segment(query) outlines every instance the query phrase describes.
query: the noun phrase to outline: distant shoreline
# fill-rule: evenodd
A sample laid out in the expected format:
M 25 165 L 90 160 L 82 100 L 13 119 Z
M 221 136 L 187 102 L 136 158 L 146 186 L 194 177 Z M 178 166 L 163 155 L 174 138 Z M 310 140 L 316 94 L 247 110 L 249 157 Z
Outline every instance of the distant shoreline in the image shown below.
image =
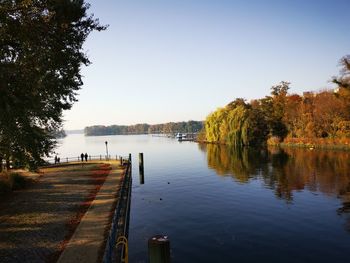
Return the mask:
M 67 135 L 74 134 L 84 134 L 84 130 L 82 129 L 80 130 L 65 130 L 65 132 Z
M 195 133 L 201 131 L 204 127 L 204 121 L 199 121 L 189 120 L 191 121 L 160 123 L 162 124 L 152 124 L 142 123 L 131 125 L 111 125 L 107 126 L 101 125 L 88 126 L 84 128 L 84 132 L 85 136 L 94 136 L 117 135 L 121 135 L 144 134 L 165 134 L 188 133 Z

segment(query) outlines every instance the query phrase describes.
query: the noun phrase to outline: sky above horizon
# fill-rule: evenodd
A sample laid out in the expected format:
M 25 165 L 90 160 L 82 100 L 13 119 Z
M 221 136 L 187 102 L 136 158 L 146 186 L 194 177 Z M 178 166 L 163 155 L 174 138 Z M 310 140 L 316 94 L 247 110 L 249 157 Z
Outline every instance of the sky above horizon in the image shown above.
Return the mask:
M 305 91 L 316 91 L 332 87 L 330 79 L 339 73 L 339 59 L 350 52 L 350 26 L 349 19 L 350 1 L 346 0 L 296 0 L 292 1 L 282 0 L 261 1 L 257 0 L 236 1 L 222 0 L 146 0 L 102 0 L 90 1 L 91 6 L 89 10 L 104 25 L 109 24 L 108 29 L 102 32 L 92 32 L 84 45 L 84 49 L 93 64 L 82 69 L 84 84 L 79 92 L 78 99 L 70 111 L 64 111 L 64 129 L 80 129 L 93 125 L 126 125 L 140 123 L 154 124 L 175 121 L 202 120 L 212 111 L 227 104 L 236 98 L 257 99 L 269 95 L 271 86 L 283 81 L 291 82 L 290 93 L 301 94 Z

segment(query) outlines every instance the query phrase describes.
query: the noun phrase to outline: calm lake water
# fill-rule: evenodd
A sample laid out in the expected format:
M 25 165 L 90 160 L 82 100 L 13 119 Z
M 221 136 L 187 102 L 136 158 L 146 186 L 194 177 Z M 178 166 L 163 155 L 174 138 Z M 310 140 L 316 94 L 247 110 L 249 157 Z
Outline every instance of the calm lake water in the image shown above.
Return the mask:
M 129 262 L 147 262 L 147 239 L 156 234 L 166 234 L 170 237 L 172 262 L 315 262 L 349 262 L 350 240 L 350 152 L 291 149 L 273 149 L 257 151 L 250 150 L 236 151 L 227 147 L 212 145 L 201 145 L 191 142 L 180 143 L 173 139 L 148 136 L 149 135 L 85 137 L 81 134 L 66 136 L 57 151 L 61 157 L 77 156 L 82 152 L 94 155 L 105 154 L 105 141 L 108 141 L 110 155 L 126 155 L 131 152 L 133 159 L 133 184 L 129 238 Z M 140 184 L 138 168 L 138 152 L 143 152 L 145 164 L 145 184 Z

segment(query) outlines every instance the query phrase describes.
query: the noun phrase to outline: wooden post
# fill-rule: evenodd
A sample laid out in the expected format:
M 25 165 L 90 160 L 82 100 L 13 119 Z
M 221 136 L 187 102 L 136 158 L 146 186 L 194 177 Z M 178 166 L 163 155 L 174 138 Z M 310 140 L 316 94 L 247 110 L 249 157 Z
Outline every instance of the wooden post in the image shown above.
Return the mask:
M 68 158 L 67 156 L 66 161 L 68 164 Z
M 100 160 L 102 160 L 102 156 L 100 154 Z
M 144 178 L 144 171 L 143 170 L 141 171 L 140 169 L 139 176 L 140 184 L 144 184 L 145 183 Z
M 123 165 L 123 161 L 122 156 L 118 157 L 120 158 L 120 165 Z
M 139 153 L 139 176 L 140 184 L 144 184 L 144 166 L 143 153 Z
M 149 263 L 170 263 L 170 242 L 167 236 L 161 235 L 156 235 L 148 240 L 148 247 Z
M 140 170 L 142 168 L 143 170 L 144 164 L 143 157 L 143 153 L 139 153 L 139 164 Z
M 131 163 L 131 153 L 129 153 L 129 163 Z

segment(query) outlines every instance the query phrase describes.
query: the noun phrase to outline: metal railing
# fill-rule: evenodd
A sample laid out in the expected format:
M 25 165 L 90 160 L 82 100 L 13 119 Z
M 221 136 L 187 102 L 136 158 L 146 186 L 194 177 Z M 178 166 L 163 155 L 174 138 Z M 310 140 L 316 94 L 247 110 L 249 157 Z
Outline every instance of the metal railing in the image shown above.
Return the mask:
M 127 262 L 128 258 L 128 249 L 127 242 L 129 226 L 130 209 L 131 195 L 132 182 L 131 167 L 131 156 L 129 155 L 126 168 L 121 186 L 118 195 L 118 199 L 114 213 L 111 226 L 106 244 L 103 260 L 104 263 Z M 117 248 L 117 243 L 120 243 L 124 246 L 118 246 Z M 123 242 L 117 242 L 122 239 Z
M 120 160 L 121 162 L 124 160 L 128 160 L 129 157 L 117 155 L 114 156 L 110 155 L 88 155 L 88 161 L 96 161 L 101 160 L 99 161 L 114 160 Z M 81 156 L 76 156 L 78 157 L 59 157 L 59 161 L 56 160 L 58 159 L 52 158 L 44 160 L 50 165 L 54 164 L 58 164 L 72 162 L 82 162 Z M 82 159 L 85 161 L 85 158 Z

